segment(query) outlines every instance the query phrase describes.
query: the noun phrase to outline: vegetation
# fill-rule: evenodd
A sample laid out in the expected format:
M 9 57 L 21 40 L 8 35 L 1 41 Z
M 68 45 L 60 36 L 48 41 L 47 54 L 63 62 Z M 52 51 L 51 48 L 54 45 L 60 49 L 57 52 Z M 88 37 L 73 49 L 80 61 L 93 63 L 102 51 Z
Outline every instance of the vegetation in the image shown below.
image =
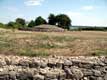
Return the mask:
M 92 55 L 95 56 L 102 56 L 102 55 L 106 56 L 107 54 L 107 50 L 97 50 L 93 52 Z
M 67 15 L 63 14 L 53 15 L 55 14 L 50 14 L 48 17 L 48 21 L 45 20 L 45 19 L 40 16 L 38 17 L 34 20 L 29 21 L 29 23 L 27 23 L 25 19 L 21 18 L 18 18 L 14 21 L 10 21 L 10 22 L 6 24 L 0 23 L 0 28 L 5 28 L 9 29 L 9 28 L 13 30 L 16 29 L 22 29 L 20 30 L 28 29 L 29 31 L 29 28 L 33 28 L 34 26 L 43 25 L 41 24 L 46 24 L 55 25 L 64 29 L 70 30 L 83 31 L 107 31 L 107 27 L 104 27 L 100 26 L 102 27 L 90 26 L 71 26 L 71 23 L 72 21 Z
M 35 26 L 35 22 L 32 20 L 31 20 L 28 25 L 28 27 L 32 28 L 33 27 Z
M 25 20 L 21 18 L 17 18 L 16 21 L 16 23 L 20 24 L 23 28 L 26 24 L 26 21 Z M 20 26 L 19 25 L 19 27 L 20 27 Z
M 62 28 L 66 29 L 70 30 L 69 29 L 71 25 L 71 21 L 69 17 L 67 15 L 63 14 L 60 14 L 56 16 L 56 22 L 58 26 Z
M 67 15 L 63 14 L 53 15 L 55 14 L 50 14 L 48 17 L 48 21 L 47 21 L 43 18 L 40 16 L 38 17 L 34 20 L 32 20 L 27 23 L 25 19 L 21 18 L 18 18 L 14 21 L 10 21 L 10 22 L 6 24 L 0 23 L 0 28 L 5 28 L 9 29 L 9 28 L 13 30 L 17 29 L 22 30 L 27 29 L 28 30 L 34 27 L 34 26 L 43 25 L 41 24 L 46 24 L 55 25 L 64 29 L 70 30 L 83 31 L 81 30 L 90 31 L 107 31 L 107 27 L 99 27 L 91 26 L 93 27 L 89 26 L 76 26 L 72 27 L 71 24 L 72 21 Z
M 48 18 L 48 24 L 52 25 L 56 25 L 56 16 L 54 14 L 50 14 Z
M 40 16 L 36 18 L 35 22 L 35 26 L 42 25 L 43 24 L 47 24 L 46 20 L 44 19 Z
M 62 33 L 52 32 L 47 32 L 41 33 L 43 32 L 37 32 L 21 31 L 15 30 L 17 31 L 13 32 L 9 29 L 8 30 L 4 29 L 0 29 L 0 54 L 7 54 L 16 55 L 33 56 L 42 56 L 57 55 L 71 56 L 72 55 L 77 56 L 77 55 L 81 56 L 88 55 L 107 55 L 107 32 L 83 32 L 85 31 L 77 32 L 66 32 Z
M 64 29 L 68 29 L 69 31 L 71 24 L 71 20 L 68 16 L 64 14 L 60 14 L 55 16 L 54 14 L 50 14 L 48 18 L 48 19 L 49 22 L 47 22 L 51 25 L 58 25 L 58 27 L 60 27 Z
M 68 45 L 62 45 L 62 43 L 66 42 L 70 42 L 74 40 L 76 39 L 74 38 L 73 38 L 70 36 L 59 36 L 52 34 L 51 36 L 47 34 L 40 33 L 36 33 L 36 34 L 32 32 L 31 33 L 27 32 L 23 32 L 15 31 L 14 33 L 8 30 L 7 31 L 3 30 L 3 32 L 1 29 L 0 34 L 0 54 L 10 54 L 17 55 L 32 56 L 47 56 L 51 54 L 51 51 L 49 50 L 60 49 L 66 47 L 68 47 Z
M 107 27 L 85 27 L 83 28 L 78 28 L 78 30 L 82 30 L 89 31 L 107 31 Z
M 14 22 L 10 22 L 6 25 L 8 29 L 9 28 L 14 29 L 19 28 L 20 25 L 21 27 L 21 24 Z
M 57 26 L 62 28 L 67 29 L 69 30 L 71 25 L 71 20 L 67 15 L 63 14 L 53 15 L 55 14 L 50 14 L 48 18 L 48 24 L 45 19 L 44 19 L 40 16 L 35 19 L 35 20 L 36 21 L 32 20 L 27 24 L 25 19 L 19 18 L 18 18 L 14 21 L 10 21 L 10 22 L 6 24 L 0 23 L 0 28 L 6 28 L 9 30 L 1 29 L 0 30 L 0 54 L 11 54 L 16 55 L 33 56 L 48 56 L 52 54 L 59 55 L 65 55 L 69 56 L 74 55 L 96 55 L 98 56 L 103 55 L 107 55 L 107 32 L 94 32 L 94 30 L 97 31 L 107 31 L 107 27 L 88 27 L 78 28 L 81 32 L 70 32 L 56 33 L 58 32 L 51 33 L 53 32 L 47 33 L 49 32 L 45 33 L 39 32 L 38 33 L 34 32 L 30 32 L 18 31 L 19 30 L 14 31 L 14 32 L 9 29 L 13 29 L 12 30 L 23 28 L 21 29 L 30 29 L 36 26 L 44 24 L 57 25 Z M 92 32 L 85 32 L 87 30 Z M 85 30 L 83 32 L 80 30 Z M 92 31 L 93 29 L 93 33 Z
M 44 24 L 56 25 L 57 26 L 65 29 L 69 29 L 69 28 L 71 25 L 71 21 L 69 17 L 67 15 L 63 14 L 59 14 L 55 16 L 54 14 L 50 14 L 48 18 L 48 24 L 47 21 L 45 19 L 40 16 L 35 19 L 35 21 L 32 20 L 28 23 L 26 23 L 26 20 L 22 18 L 18 18 L 14 21 L 15 22 L 11 21 L 5 25 L 1 23 L 0 22 L 0 27 L 5 28 L 18 29 L 22 28 L 20 29 L 30 28 L 34 28 L 32 27 Z
M 6 26 L 2 23 L 0 23 L 0 28 L 4 28 Z
M 70 30 L 73 31 L 73 30 L 76 31 L 107 31 L 107 27 L 100 26 L 96 27 L 98 26 L 71 26 Z

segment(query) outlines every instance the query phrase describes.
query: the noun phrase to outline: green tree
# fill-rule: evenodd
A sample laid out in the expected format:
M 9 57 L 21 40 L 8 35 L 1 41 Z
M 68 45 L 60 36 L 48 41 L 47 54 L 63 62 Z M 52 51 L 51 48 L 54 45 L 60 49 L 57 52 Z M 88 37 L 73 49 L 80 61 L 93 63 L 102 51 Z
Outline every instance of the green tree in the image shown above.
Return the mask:
M 17 18 L 16 21 L 16 23 L 20 24 L 22 27 L 25 27 L 26 23 L 25 19 L 19 18 Z M 20 27 L 20 26 L 19 25 L 19 27 Z
M 46 20 L 44 19 L 40 16 L 36 18 L 35 22 L 35 26 L 45 24 L 47 24 Z
M 71 25 L 71 20 L 67 15 L 63 14 L 60 14 L 56 16 L 56 22 L 58 26 L 62 28 L 66 29 L 70 30 L 69 29 Z
M 50 14 L 48 18 L 48 24 L 52 25 L 56 25 L 56 16 L 54 14 Z
M 35 26 L 35 22 L 32 20 L 31 20 L 28 25 L 28 27 L 34 27 Z

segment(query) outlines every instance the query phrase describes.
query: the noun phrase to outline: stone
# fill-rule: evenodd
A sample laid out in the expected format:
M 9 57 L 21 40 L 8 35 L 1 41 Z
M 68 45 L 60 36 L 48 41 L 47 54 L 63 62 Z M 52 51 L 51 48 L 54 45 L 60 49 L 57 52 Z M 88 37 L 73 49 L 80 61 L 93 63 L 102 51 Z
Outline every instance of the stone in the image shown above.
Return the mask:
M 6 66 L 6 64 L 5 60 L 0 60 L 0 67 L 5 66 Z
M 9 72 L 9 79 L 14 80 L 16 80 L 16 74 L 18 74 L 14 71 L 10 71 L 12 72 Z
M 3 68 L 0 68 L 0 72 L 4 71 L 3 70 Z
M 85 68 L 88 69 L 93 68 L 93 64 L 85 63 L 79 63 L 79 67 L 81 68 Z
M 84 77 L 83 80 L 90 80 L 86 77 Z
M 40 61 L 34 61 L 34 63 L 33 61 L 31 65 L 32 67 L 33 68 L 40 68 L 40 64 L 41 66 Z
M 100 77 L 101 76 L 101 72 L 97 70 L 93 70 L 95 76 Z
M 93 76 L 91 76 L 90 75 L 89 80 L 97 80 L 97 77 Z
M 40 57 L 33 57 L 13 56 L 4 56 L 0 55 L 0 80 L 107 80 L 107 65 L 104 60 L 105 60 L 105 57 L 86 57 L 82 56 L 72 57 L 58 57 L 60 56 L 44 58 Z
M 9 76 L 7 71 L 4 71 L 0 72 L 0 80 L 9 80 Z
M 23 72 L 18 72 L 16 76 L 16 78 L 18 78 L 20 80 L 28 80 L 26 79 L 30 80 L 33 80 L 33 75 L 32 74 L 28 72 L 22 71 Z
M 82 71 L 85 77 L 86 76 L 90 76 L 94 75 L 93 71 L 91 70 L 83 69 Z
M 102 68 L 101 71 L 105 73 L 107 73 L 107 66 L 106 66 Z
M 107 73 L 104 77 L 104 80 L 107 80 Z
M 58 62 L 56 64 L 56 68 L 61 68 L 62 70 L 62 63 Z
M 71 67 L 72 65 L 72 61 L 68 60 L 64 60 L 64 66 L 66 66 Z
M 58 79 L 61 75 L 59 75 L 64 72 L 64 71 L 60 69 L 54 68 L 56 69 L 49 69 L 46 74 L 45 79 L 48 80 Z M 63 75 L 64 74 L 62 74 L 62 75 Z
M 101 77 L 98 77 L 97 80 L 105 80 Z
M 104 63 L 107 64 L 107 57 L 105 57 Z
M 65 72 L 61 72 L 60 74 L 59 72 L 58 79 L 59 80 L 65 80 L 66 78 L 66 73 Z
M 44 80 L 44 76 L 37 74 L 36 76 L 35 74 L 32 80 Z
M 47 67 L 47 63 L 45 62 L 40 62 L 40 68 L 46 68 Z
M 46 69 L 40 69 L 39 72 L 41 75 L 46 75 L 47 71 Z
M 29 63 L 26 61 L 24 61 L 20 60 L 18 64 L 20 66 L 22 66 L 29 67 Z
M 12 64 L 10 59 L 9 58 L 5 58 L 5 61 L 7 65 L 11 65 Z
M 64 70 L 66 74 L 66 78 L 68 79 L 73 78 L 73 74 L 70 69 L 71 68 L 66 67 L 65 69 L 64 67 Z
M 47 67 L 54 68 L 55 68 L 56 64 L 56 63 L 49 62 L 47 65 L 49 66 Z
M 80 79 L 84 76 L 84 75 L 80 69 L 75 67 L 71 67 L 71 71 L 73 75 L 73 77 L 79 80 Z
M 45 80 L 49 80 L 56 79 L 57 78 L 56 74 L 52 73 L 53 72 L 48 72 L 45 77 Z

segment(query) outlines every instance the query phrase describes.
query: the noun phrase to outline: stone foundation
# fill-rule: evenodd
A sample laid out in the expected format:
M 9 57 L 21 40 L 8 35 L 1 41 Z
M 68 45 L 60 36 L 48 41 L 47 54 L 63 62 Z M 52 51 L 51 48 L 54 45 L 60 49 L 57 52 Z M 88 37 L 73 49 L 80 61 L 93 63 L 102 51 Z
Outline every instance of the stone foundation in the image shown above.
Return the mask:
M 82 57 L 84 56 L 76 57 L 64 57 L 60 56 L 60 57 L 55 56 L 43 58 L 37 57 L 30 58 L 32 57 L 27 57 L 9 56 L 5 56 L 1 55 L 0 58 L 0 80 L 107 80 L 107 58 L 103 56 L 99 57 Z

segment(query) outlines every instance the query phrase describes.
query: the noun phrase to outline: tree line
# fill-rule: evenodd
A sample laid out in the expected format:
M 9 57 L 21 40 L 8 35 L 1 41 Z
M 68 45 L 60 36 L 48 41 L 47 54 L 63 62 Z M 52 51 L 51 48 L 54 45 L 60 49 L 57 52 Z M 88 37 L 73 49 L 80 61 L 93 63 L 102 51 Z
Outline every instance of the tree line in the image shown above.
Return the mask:
M 67 29 L 69 30 L 71 25 L 72 20 L 71 22 L 71 20 L 67 15 L 63 14 L 53 15 L 55 14 L 50 14 L 48 17 L 48 21 L 45 20 L 42 16 L 38 16 L 35 20 L 31 20 L 31 21 L 27 23 L 27 21 L 26 20 L 22 18 L 18 18 L 14 21 L 11 21 L 6 24 L 0 23 L 0 27 L 5 28 L 19 29 L 20 28 L 32 28 L 36 26 L 44 24 L 55 25 L 62 28 Z

